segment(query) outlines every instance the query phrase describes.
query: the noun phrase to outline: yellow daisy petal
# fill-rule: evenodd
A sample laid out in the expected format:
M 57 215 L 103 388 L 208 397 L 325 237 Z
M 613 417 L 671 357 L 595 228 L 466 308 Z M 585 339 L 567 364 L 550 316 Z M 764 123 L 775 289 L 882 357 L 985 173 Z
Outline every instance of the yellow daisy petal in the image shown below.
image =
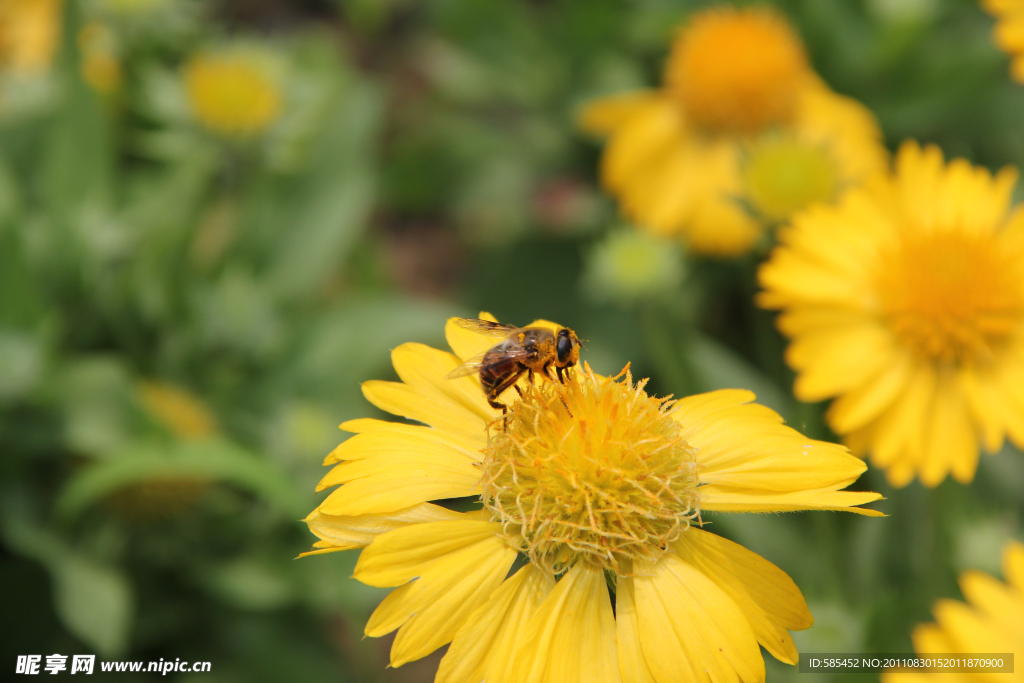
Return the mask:
M 497 342 L 492 338 L 462 327 L 456 323 L 460 318 L 448 318 L 445 327 L 445 334 L 446 340 L 455 355 L 464 361 L 489 349 Z M 493 315 L 487 312 L 480 312 L 479 319 L 497 322 Z
M 698 450 L 701 509 L 796 510 L 808 506 L 835 509 L 846 504 L 858 505 L 878 498 L 876 493 L 867 498 L 858 494 L 835 495 L 837 490 L 853 483 L 865 469 L 863 462 L 852 456 L 841 446 L 810 440 L 782 424 L 781 416 L 762 406 L 748 403 L 754 396 L 749 392 L 734 390 L 722 390 L 679 400 L 673 417 L 682 425 L 684 438 Z M 874 513 L 858 510 L 850 510 L 866 514 Z
M 726 512 L 783 512 L 803 510 L 827 510 L 851 512 L 867 516 L 885 516 L 881 512 L 856 506 L 879 500 L 882 495 L 872 492 L 837 491 L 831 488 L 809 491 L 786 492 L 780 493 L 716 486 L 701 486 L 701 505 L 703 510 Z
M 1019 643 L 1024 644 L 1024 607 L 1024 592 L 1002 583 L 993 577 L 980 571 L 967 571 L 960 576 L 960 586 L 967 601 L 993 622 L 996 627 L 1015 639 Z
M 466 547 L 493 539 L 498 525 L 493 522 L 481 520 L 478 514 L 459 515 L 465 519 L 417 524 L 400 528 L 377 537 L 361 555 L 355 569 L 354 577 L 371 586 L 386 587 L 399 586 L 419 576 L 429 563 Z
M 508 677 L 517 656 L 528 623 L 555 586 L 555 580 L 534 566 L 526 566 L 519 570 L 495 591 L 487 602 L 475 610 L 457 633 L 439 667 L 435 683 L 462 683 L 468 681 L 486 681 L 490 683 L 515 682 Z
M 516 555 L 493 535 L 482 539 L 423 564 L 419 577 L 391 592 L 372 614 L 365 628 L 365 634 L 376 638 L 399 628 L 391 650 L 391 665 L 397 667 L 426 655 L 452 640 L 459 628 L 479 605 L 483 604 L 504 579 Z
M 616 595 L 616 636 L 620 673 L 623 683 L 657 683 L 643 653 L 638 625 L 633 583 L 630 570 L 624 578 L 618 581 Z
M 470 437 L 424 426 L 365 418 L 346 422 L 340 425 L 341 429 L 358 434 L 361 438 L 352 438 L 344 442 L 334 449 L 323 462 L 325 466 L 348 460 L 361 459 L 389 449 L 389 445 L 400 442 L 410 449 L 454 450 L 472 462 L 479 462 L 482 450 L 486 444 L 486 435 L 483 431 Z
M 813 620 L 802 595 L 790 577 L 774 565 L 752 552 L 719 536 L 691 527 L 673 545 L 673 549 L 683 561 L 697 568 L 736 603 L 748 620 L 759 643 L 779 660 L 792 664 L 797 664 L 798 652 L 787 630 L 803 630 L 811 627 Z
M 581 129 L 595 135 L 606 136 L 614 132 L 626 123 L 639 112 L 645 109 L 661 97 L 656 91 L 642 90 L 616 95 L 592 102 L 586 105 L 579 114 L 578 121 Z
M 620 683 L 615 637 L 615 622 L 603 569 L 580 561 L 561 579 L 532 617 L 523 637 L 523 651 L 533 653 L 530 657 L 518 657 L 513 666 L 510 680 L 543 683 Z
M 323 513 L 320 507 L 313 511 L 304 521 L 312 532 L 335 550 L 351 549 L 366 546 L 378 536 L 406 525 L 460 519 L 461 514 L 436 505 L 422 503 L 411 507 L 384 514 L 374 515 L 339 516 Z
M 471 463 L 446 453 L 438 455 L 427 452 L 399 451 L 385 457 L 348 461 L 335 466 L 322 481 L 318 490 L 339 484 L 345 484 L 329 495 L 320 506 L 322 512 L 333 515 L 355 515 L 388 513 L 432 500 L 469 496 L 479 493 L 479 470 Z
M 668 683 L 680 680 L 705 681 L 712 683 L 757 683 L 765 680 L 764 666 L 754 632 L 741 609 L 733 600 L 698 569 L 672 554 L 667 554 L 655 563 L 641 561 L 634 566 L 635 576 L 623 581 L 632 581 L 641 643 L 645 658 L 657 683 Z

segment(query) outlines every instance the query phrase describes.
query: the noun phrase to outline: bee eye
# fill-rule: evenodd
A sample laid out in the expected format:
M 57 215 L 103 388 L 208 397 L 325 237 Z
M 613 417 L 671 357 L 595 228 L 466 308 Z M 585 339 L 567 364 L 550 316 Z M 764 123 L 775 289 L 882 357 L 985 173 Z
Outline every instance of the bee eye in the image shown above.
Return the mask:
M 568 361 L 572 348 L 572 342 L 567 333 L 560 333 L 557 341 L 556 348 L 557 359 L 559 363 L 564 363 Z

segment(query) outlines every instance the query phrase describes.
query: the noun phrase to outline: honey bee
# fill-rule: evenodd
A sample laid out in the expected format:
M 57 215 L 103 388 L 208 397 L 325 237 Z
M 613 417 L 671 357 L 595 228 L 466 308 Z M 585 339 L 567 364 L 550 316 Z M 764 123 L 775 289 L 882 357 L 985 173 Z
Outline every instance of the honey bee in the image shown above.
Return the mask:
M 497 400 L 504 391 L 513 386 L 521 393 L 516 383 L 525 373 L 532 383 L 535 372 L 553 380 L 551 373 L 553 367 L 559 382 L 564 382 L 564 374 L 579 362 L 580 341 L 575 332 L 569 328 L 559 327 L 554 330 L 537 326 L 521 328 L 480 319 L 456 319 L 456 324 L 465 329 L 503 339 L 488 350 L 466 361 L 448 375 L 449 380 L 477 373 L 489 404 L 505 413 L 509 408 Z

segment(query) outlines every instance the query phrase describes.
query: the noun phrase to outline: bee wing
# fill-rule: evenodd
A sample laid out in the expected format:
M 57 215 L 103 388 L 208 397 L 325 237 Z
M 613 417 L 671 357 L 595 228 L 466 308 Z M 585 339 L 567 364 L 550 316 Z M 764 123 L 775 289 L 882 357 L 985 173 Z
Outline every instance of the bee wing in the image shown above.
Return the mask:
M 459 318 L 454 321 L 456 325 L 464 329 L 478 333 L 499 338 L 506 337 L 519 328 L 513 325 L 506 325 L 491 321 L 480 319 L 469 319 Z
M 477 373 L 487 368 L 512 360 L 525 360 L 531 356 L 531 352 L 524 348 L 519 347 L 488 358 L 490 349 L 479 354 L 467 360 L 457 367 L 447 375 L 447 379 L 455 379 Z

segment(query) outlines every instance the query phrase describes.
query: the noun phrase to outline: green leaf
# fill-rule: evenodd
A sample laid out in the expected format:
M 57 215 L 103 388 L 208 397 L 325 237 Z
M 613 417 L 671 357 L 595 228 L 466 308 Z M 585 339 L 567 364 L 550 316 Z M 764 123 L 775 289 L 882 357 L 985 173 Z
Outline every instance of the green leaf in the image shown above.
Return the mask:
M 49 570 L 54 582 L 54 606 L 57 614 L 66 629 L 106 658 L 121 656 L 127 650 L 134 609 L 133 591 L 128 579 L 118 568 L 98 562 L 70 547 L 64 540 L 45 529 L 33 525 L 25 519 L 24 511 L 12 505 L 5 505 L 2 530 L 4 538 L 16 551 L 41 563 Z
M 120 570 L 93 562 L 81 556 L 72 554 L 51 562 L 50 567 L 55 582 L 54 591 L 55 608 L 62 622 L 69 631 L 107 657 L 118 656 L 127 649 L 129 630 L 133 609 L 133 596 L 127 579 Z
M 72 519 L 93 504 L 119 489 L 133 484 L 162 479 L 201 479 L 232 485 L 249 491 L 276 508 L 286 517 L 301 518 L 308 511 L 309 501 L 296 490 L 287 474 L 274 464 L 236 445 L 220 438 L 206 441 L 169 444 L 145 442 L 128 445 L 107 459 L 84 469 L 69 482 L 56 501 L 55 512 L 62 519 Z
M 278 220 L 287 221 L 287 239 L 278 243 L 267 278 L 275 291 L 286 299 L 304 295 L 316 290 L 330 274 L 342 264 L 366 225 L 374 200 L 376 180 L 371 152 L 376 139 L 381 118 L 381 97 L 377 90 L 369 86 L 354 86 L 340 96 L 344 104 L 335 112 L 331 127 L 323 133 L 318 152 L 307 174 L 298 179 L 298 186 L 275 207 Z

